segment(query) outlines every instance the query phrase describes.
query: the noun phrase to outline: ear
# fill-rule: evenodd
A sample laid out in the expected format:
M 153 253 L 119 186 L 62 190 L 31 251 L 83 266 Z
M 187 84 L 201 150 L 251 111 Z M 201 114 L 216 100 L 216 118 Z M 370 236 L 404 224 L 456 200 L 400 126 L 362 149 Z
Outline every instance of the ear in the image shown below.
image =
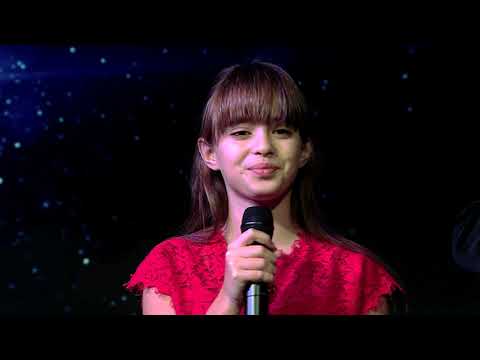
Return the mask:
M 204 138 L 199 138 L 197 141 L 197 146 L 200 154 L 202 158 L 205 163 L 210 169 L 215 171 L 220 169 L 218 165 L 215 152 L 213 146 L 208 143 Z
M 300 157 L 300 168 L 301 168 L 306 165 L 311 158 L 312 158 L 313 152 L 313 146 L 311 141 L 309 139 L 307 142 L 302 145 L 302 149 Z

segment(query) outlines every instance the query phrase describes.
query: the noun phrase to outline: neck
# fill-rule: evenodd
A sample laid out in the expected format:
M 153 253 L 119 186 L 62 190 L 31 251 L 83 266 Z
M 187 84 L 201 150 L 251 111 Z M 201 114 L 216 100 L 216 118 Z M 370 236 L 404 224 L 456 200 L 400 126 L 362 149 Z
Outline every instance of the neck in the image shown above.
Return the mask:
M 294 240 L 299 229 L 297 225 L 293 223 L 290 215 L 291 207 L 291 190 L 279 202 L 271 203 L 253 203 L 249 201 L 229 201 L 229 214 L 224 229 L 224 236 L 228 244 L 229 243 L 240 236 L 241 232 L 240 228 L 243 215 L 245 209 L 251 206 L 266 206 L 272 209 L 272 215 L 274 224 L 273 243 L 280 248 L 288 248 Z

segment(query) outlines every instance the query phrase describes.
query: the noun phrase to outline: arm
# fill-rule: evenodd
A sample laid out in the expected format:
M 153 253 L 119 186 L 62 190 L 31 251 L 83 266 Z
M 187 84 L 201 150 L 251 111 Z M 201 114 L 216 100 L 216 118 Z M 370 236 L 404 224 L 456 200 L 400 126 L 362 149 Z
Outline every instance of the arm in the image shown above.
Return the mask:
M 240 310 L 238 305 L 230 301 L 224 294 L 223 289 L 222 289 L 207 311 L 205 315 L 239 315 Z
M 155 288 L 144 288 L 142 296 L 142 311 L 143 315 L 175 315 L 175 311 L 172 304 L 171 297 L 164 294 L 158 293 Z
M 388 300 L 389 299 L 385 296 L 381 296 L 376 308 L 370 311 L 369 311 L 367 315 L 389 315 L 390 313 L 390 308 Z

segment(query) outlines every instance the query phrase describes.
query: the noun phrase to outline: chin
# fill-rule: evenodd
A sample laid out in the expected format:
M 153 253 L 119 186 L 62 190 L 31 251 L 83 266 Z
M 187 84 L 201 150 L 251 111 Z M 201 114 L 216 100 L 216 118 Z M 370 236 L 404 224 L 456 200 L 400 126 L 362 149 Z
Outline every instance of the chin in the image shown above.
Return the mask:
M 251 189 L 249 198 L 250 196 L 254 201 L 271 202 L 275 202 L 282 199 L 285 193 L 285 192 L 280 189 L 276 188 L 273 189 Z

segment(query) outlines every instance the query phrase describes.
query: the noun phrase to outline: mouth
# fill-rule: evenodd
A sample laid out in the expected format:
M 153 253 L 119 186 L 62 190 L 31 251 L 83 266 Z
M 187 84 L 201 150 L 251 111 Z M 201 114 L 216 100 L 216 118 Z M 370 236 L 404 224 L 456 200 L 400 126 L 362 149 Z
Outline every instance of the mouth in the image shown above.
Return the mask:
M 258 176 L 269 176 L 274 174 L 278 169 L 279 168 L 270 167 L 268 168 L 259 168 L 249 169 L 252 173 Z

